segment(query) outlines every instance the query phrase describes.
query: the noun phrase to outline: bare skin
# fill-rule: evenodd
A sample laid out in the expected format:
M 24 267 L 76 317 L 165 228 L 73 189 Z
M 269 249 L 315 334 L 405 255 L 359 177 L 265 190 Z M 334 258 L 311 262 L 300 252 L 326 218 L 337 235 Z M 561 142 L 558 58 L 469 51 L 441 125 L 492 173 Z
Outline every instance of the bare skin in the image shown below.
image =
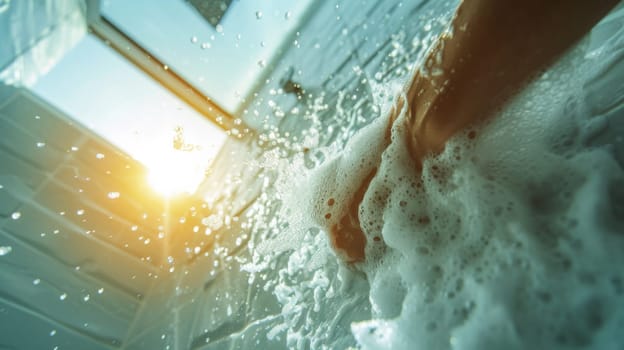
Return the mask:
M 411 135 L 406 141 L 416 167 L 420 169 L 423 159 L 429 155 L 440 153 L 448 139 L 466 127 L 489 117 L 539 72 L 547 67 L 584 35 L 620 1 L 618 0 L 464 0 L 457 9 L 452 26 L 452 33 L 442 35 L 428 55 L 423 68 L 413 79 L 407 94 L 410 115 L 406 122 Z M 373 176 L 374 172 L 365 178 L 351 198 L 347 212 L 342 214 L 339 225 L 335 225 L 328 230 L 333 247 L 347 262 L 353 263 L 365 261 L 366 238 L 359 224 L 358 208 Z

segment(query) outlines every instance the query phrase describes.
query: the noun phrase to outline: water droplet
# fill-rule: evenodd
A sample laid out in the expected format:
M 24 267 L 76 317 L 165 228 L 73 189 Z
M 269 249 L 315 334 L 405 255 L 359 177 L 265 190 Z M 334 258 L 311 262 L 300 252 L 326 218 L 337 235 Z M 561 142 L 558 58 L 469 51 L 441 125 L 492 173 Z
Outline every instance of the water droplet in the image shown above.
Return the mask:
M 192 44 L 193 43 L 194 44 L 198 42 L 198 38 L 196 36 L 192 36 L 190 40 Z
M 263 13 L 260 11 L 256 11 L 255 14 L 257 20 L 258 18 L 258 20 L 262 18 L 263 17 Z
M 39 285 L 41 281 L 39 278 L 35 278 L 37 279 L 34 279 L 32 283 L 34 284 L 32 285 Z
M 264 60 L 260 60 L 256 63 L 258 63 L 258 66 L 262 68 L 265 67 L 266 63 L 266 61 Z
M 84 302 L 88 302 L 90 300 L 90 296 L 89 294 L 85 294 L 87 295 L 83 296 L 83 300 Z
M 72 146 L 71 149 L 71 151 L 75 152 L 79 150 L 79 148 L 75 146 Z
M 79 209 L 76 211 L 76 215 L 80 216 L 84 215 L 85 211 L 84 209 Z
M 115 191 L 113 192 L 109 192 L 108 194 L 108 198 L 111 199 L 116 199 L 120 197 L 120 193 Z
M 63 301 L 66 300 L 67 296 L 67 295 L 68 294 L 64 293 L 59 296 L 59 300 Z
M 136 225 L 132 225 L 131 227 L 131 231 L 136 231 L 138 230 L 138 226 Z
M 56 335 L 57 331 L 53 329 L 54 330 L 51 330 L 49 334 L 51 337 Z
M 265 41 L 261 41 L 260 44 L 261 47 L 265 47 L 266 45 Z
M 102 294 L 104 293 L 104 288 L 99 288 L 97 291 L 97 293 L 101 295 Z
M 216 26 L 216 31 L 219 33 L 223 33 L 223 26 L 219 24 L 219 25 Z
M 205 42 L 201 44 L 201 48 L 203 49 L 207 49 L 211 48 L 211 44 L 207 42 Z
M 98 159 L 104 159 L 105 157 L 105 155 L 101 153 L 98 153 L 94 156 Z
M 287 20 L 289 20 L 292 14 L 290 11 L 287 11 L 286 13 L 285 11 L 284 18 Z
M 0 246 L 0 256 L 4 256 L 9 254 L 12 251 L 12 247 L 10 246 Z
M 164 65 L 163 68 L 164 70 L 168 70 L 169 69 L 168 65 Z
M 37 148 L 42 148 L 46 146 L 46 143 L 44 142 L 37 142 L 36 144 Z
M 14 220 L 18 220 L 21 216 L 21 213 L 19 212 L 14 212 L 11 214 L 11 218 Z

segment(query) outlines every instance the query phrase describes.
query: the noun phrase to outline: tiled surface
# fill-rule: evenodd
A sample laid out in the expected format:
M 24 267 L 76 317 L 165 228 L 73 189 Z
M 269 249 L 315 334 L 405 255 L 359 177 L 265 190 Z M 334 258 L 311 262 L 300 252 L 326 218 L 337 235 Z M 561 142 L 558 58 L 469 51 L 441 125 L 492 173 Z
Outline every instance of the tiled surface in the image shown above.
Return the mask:
M 145 296 L 160 273 L 165 252 L 164 241 L 157 236 L 163 205 L 157 203 L 149 193 L 143 194 L 144 172 L 140 166 L 80 126 L 73 123 L 60 112 L 26 91 L 4 87 L 0 104 L 0 223 L 0 247 L 11 247 L 9 252 L 0 257 L 0 326 L 3 335 L 0 347 L 20 349 L 50 348 L 81 349 L 105 349 L 123 346 Z M 120 198 L 110 198 L 109 192 L 120 192 Z M 34 333 L 30 336 L 24 333 L 27 329 Z M 106 154 L 105 158 L 98 157 L 97 153 Z

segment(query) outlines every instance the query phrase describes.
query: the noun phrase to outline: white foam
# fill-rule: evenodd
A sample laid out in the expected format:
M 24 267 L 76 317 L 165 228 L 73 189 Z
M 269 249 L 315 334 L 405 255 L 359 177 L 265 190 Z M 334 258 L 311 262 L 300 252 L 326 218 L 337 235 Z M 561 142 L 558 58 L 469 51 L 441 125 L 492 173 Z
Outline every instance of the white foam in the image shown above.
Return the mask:
M 442 154 L 425 162 L 421 180 L 414 172 L 404 146 L 395 140 L 384 152 L 380 168 L 361 206 L 361 222 L 378 221 L 382 224 L 381 234 L 393 260 L 392 265 L 369 262 L 365 269 L 371 284 L 370 300 L 373 307 L 373 319 L 353 324 L 354 335 L 363 349 L 451 349 L 602 348 L 622 344 L 618 326 L 622 325 L 624 302 L 622 293 L 624 245 L 621 189 L 615 197 L 612 192 L 624 184 L 624 174 L 609 147 L 587 147 L 588 139 L 603 129 L 595 128 L 596 116 L 588 114 L 586 78 L 605 57 L 586 59 L 583 54 L 586 47 L 584 43 L 549 70 L 489 124 L 473 128 L 478 136 L 474 141 L 463 134 L 451 140 Z M 399 141 L 404 135 L 403 123 L 393 129 Z M 385 202 L 379 203 L 371 193 L 384 193 Z M 397 302 L 397 290 L 408 290 L 402 301 Z M 399 315 L 387 317 L 396 313 L 397 303 L 401 307 Z M 388 278 L 399 273 L 400 279 Z
M 621 60 L 624 31 L 611 22 L 609 35 L 599 28 L 594 31 L 601 38 L 590 37 L 532 84 L 492 121 L 469 129 L 449 141 L 443 154 L 426 160 L 421 174 L 417 172 L 405 147 L 404 108 L 393 126 L 391 142 L 384 138 L 388 117 L 381 117 L 352 138 L 345 149 L 324 149 L 325 163 L 310 171 L 299 157 L 284 166 L 275 188 L 283 206 L 270 226 L 284 228 L 280 234 L 263 237 L 247 270 L 256 273 L 282 266 L 275 281 L 275 293 L 282 307 L 284 322 L 272 330 L 271 337 L 285 331 L 289 348 L 345 348 L 355 339 L 361 349 L 565 349 L 570 348 L 621 349 L 624 318 L 624 173 L 617 157 L 623 150 L 621 136 L 608 130 L 624 130 L 621 82 L 624 78 Z M 373 168 L 378 169 L 360 205 L 360 221 L 368 238 L 367 261 L 357 269 L 348 268 L 331 252 L 323 227 L 337 218 L 349 198 Z M 381 237 L 384 243 L 372 244 L 373 237 Z M 329 208 L 326 202 L 332 197 L 336 203 Z M 622 24 L 624 15 L 615 18 Z

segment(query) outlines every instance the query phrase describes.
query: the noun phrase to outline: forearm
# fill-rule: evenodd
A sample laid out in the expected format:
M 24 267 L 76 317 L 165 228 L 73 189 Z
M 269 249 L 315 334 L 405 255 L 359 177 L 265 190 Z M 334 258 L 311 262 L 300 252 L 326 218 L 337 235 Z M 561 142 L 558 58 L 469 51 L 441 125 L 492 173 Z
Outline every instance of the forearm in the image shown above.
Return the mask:
M 444 35 L 428 55 L 423 68 L 412 83 L 408 96 L 412 113 L 408 122 L 413 137 L 409 141 L 412 152 L 419 162 L 426 153 L 436 153 L 442 150 L 446 141 L 455 133 L 470 124 L 487 117 L 502 104 L 530 78 L 553 61 L 580 38 L 619 1 L 613 0 L 464 0 L 457 10 L 450 35 Z

